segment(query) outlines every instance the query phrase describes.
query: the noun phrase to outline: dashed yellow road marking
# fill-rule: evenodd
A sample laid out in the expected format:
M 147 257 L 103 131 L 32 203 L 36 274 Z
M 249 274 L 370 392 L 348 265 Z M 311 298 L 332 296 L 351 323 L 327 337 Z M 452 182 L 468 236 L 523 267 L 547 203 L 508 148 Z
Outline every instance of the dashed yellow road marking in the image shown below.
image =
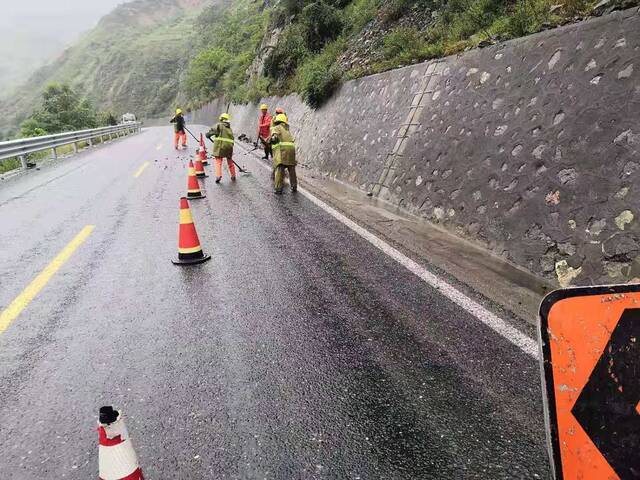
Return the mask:
M 40 272 L 36 277 L 12 302 L 7 308 L 0 313 L 0 333 L 4 332 L 45 286 L 55 274 L 67 261 L 76 250 L 88 237 L 96 226 L 88 225 L 82 229 L 70 243 L 65 246 L 45 269 Z
M 148 166 L 149 164 L 149 162 L 147 161 L 135 172 L 133 176 L 134 178 L 138 178 Z

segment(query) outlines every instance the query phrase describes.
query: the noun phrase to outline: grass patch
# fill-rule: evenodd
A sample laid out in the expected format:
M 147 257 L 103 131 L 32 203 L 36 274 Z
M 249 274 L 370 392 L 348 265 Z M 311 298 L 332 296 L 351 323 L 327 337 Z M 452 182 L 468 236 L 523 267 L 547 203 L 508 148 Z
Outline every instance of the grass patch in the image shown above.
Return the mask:
M 314 108 L 321 106 L 333 93 L 340 83 L 343 73 L 336 61 L 338 57 L 346 49 L 346 42 L 342 37 L 326 46 L 318 55 L 308 58 L 299 68 L 296 75 L 295 82 L 296 90 L 300 93 L 307 104 Z
M 0 162 L 0 174 L 3 174 L 21 167 L 21 164 L 18 158 L 10 158 Z
M 344 26 L 344 33 L 348 35 L 352 35 L 360 33 L 376 16 L 381 3 L 380 0 L 353 0 L 345 9 L 343 15 L 345 19 Z

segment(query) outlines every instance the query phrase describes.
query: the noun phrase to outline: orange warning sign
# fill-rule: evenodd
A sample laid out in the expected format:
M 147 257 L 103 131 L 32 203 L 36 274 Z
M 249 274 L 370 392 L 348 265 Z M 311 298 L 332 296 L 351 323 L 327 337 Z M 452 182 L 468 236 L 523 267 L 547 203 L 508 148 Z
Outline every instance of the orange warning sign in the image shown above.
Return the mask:
M 550 294 L 543 300 L 540 311 L 540 335 L 542 352 L 543 382 L 551 458 L 555 479 L 607 480 L 640 478 L 640 285 L 578 288 L 559 290 Z

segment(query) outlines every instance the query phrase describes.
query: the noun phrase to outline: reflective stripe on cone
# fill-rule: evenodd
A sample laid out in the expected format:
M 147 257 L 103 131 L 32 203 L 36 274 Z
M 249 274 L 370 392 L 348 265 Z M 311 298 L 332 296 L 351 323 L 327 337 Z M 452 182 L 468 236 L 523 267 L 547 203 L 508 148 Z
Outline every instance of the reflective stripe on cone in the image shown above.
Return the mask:
M 206 149 L 203 148 L 205 147 L 200 147 L 199 151 L 198 152 L 199 158 L 203 166 L 205 166 L 209 165 L 209 164 L 206 153 Z
M 200 158 L 196 158 L 195 165 L 195 172 L 196 176 L 201 178 L 207 176 L 205 171 L 203 167 L 203 164 Z
M 206 197 L 202 192 L 196 176 L 195 169 L 192 161 L 190 159 L 188 170 L 188 178 L 187 197 L 191 199 L 197 199 Z
M 138 462 L 137 456 L 134 449 L 121 413 L 108 407 L 102 407 L 110 409 L 117 415 L 114 422 L 105 424 L 98 422 L 99 446 L 99 480 L 143 480 L 143 474 Z
M 208 166 L 209 164 L 207 157 L 207 151 L 205 142 L 203 134 L 201 132 L 200 137 L 200 150 L 199 152 L 201 161 L 202 161 L 203 166 Z
M 185 196 L 180 199 L 179 224 L 178 259 L 171 261 L 175 264 L 181 265 L 202 263 L 212 258 L 208 255 L 205 255 L 202 250 L 199 239 L 191 213 L 188 201 Z

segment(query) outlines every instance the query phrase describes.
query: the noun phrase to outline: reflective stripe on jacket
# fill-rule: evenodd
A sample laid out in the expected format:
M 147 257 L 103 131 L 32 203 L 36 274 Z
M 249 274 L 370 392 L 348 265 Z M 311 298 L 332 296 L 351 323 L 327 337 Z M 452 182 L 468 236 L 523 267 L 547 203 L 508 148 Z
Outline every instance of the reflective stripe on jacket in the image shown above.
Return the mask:
M 205 136 L 214 142 L 212 155 L 215 157 L 231 158 L 233 154 L 234 140 L 234 136 L 229 122 L 218 122 Z
M 273 151 L 273 158 L 274 168 L 281 164 L 284 165 L 296 165 L 295 145 L 293 136 L 286 127 L 286 125 L 281 123 L 276 125 L 272 129 L 272 135 L 271 140 Z

